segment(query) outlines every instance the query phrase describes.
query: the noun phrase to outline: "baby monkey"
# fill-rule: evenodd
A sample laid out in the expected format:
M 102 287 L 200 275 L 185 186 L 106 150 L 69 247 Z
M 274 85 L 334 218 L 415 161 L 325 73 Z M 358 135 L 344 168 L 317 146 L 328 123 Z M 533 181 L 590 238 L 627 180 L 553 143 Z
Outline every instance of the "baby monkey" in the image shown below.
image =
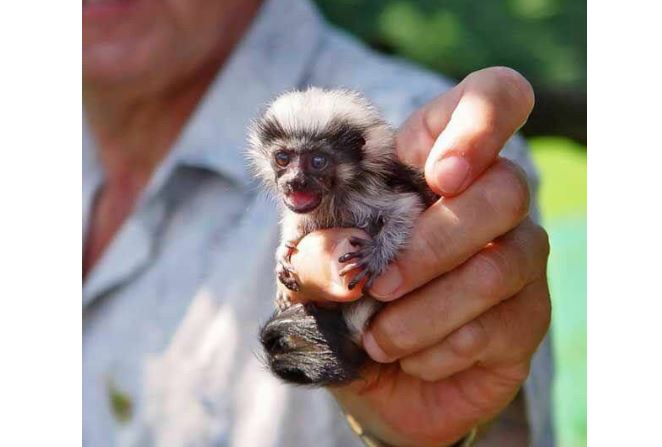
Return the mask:
M 371 318 L 381 305 L 367 294 L 371 286 L 406 245 L 417 216 L 438 198 L 428 187 L 420 171 L 399 161 L 396 154 L 394 130 L 385 122 L 375 107 L 359 93 L 347 90 L 310 89 L 283 94 L 274 100 L 263 115 L 251 126 L 249 139 L 251 160 L 257 174 L 282 204 L 281 243 L 277 251 L 278 310 L 261 330 L 261 338 L 269 366 L 275 374 L 287 381 L 302 384 L 325 385 L 344 383 L 356 378 L 367 357 L 361 346 L 361 336 Z M 310 303 L 290 305 L 288 290 L 299 291 L 300 286 L 290 260 L 297 243 L 309 232 L 334 227 L 360 228 L 370 235 L 370 239 L 353 237 L 348 241 L 355 250 L 341 255 L 338 261 L 346 265 L 340 272 L 341 276 L 353 274 L 348 286 L 351 290 L 363 281 L 363 297 L 356 302 L 329 308 Z

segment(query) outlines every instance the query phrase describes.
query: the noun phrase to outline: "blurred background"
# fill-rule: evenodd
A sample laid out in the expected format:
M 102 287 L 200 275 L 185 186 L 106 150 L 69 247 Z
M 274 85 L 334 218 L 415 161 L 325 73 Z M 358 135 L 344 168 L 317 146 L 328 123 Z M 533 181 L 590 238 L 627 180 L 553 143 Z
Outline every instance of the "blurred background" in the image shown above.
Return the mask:
M 400 56 L 457 80 L 474 70 L 493 65 L 505 65 L 517 69 L 531 81 L 536 92 L 536 108 L 522 131 L 531 146 L 534 159 L 541 174 L 540 203 L 544 225 L 549 233 L 552 248 L 549 269 L 553 309 L 552 331 L 557 370 L 553 393 L 558 445 L 562 447 L 586 446 L 586 2 L 578 0 L 315 0 L 319 7 L 331 22 L 359 37 L 370 46 L 384 53 Z

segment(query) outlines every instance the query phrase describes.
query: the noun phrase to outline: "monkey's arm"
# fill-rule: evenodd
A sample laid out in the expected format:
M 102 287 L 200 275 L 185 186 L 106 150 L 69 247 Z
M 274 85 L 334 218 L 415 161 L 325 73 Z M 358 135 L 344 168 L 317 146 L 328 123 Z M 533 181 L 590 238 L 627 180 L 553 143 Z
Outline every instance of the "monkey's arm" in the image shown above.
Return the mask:
M 295 291 L 300 291 L 300 286 L 295 277 L 295 272 L 291 262 L 291 257 L 304 234 L 300 226 L 293 217 L 289 215 L 285 215 L 282 222 L 281 229 L 281 241 L 276 251 L 276 262 L 277 260 L 276 273 L 277 277 L 280 283 L 290 290 Z M 279 286 L 279 296 L 277 299 L 280 303 L 282 294 Z M 284 295 L 287 291 L 282 291 Z
M 368 278 L 363 290 L 368 290 L 377 276 L 384 272 L 387 267 L 407 244 L 411 231 L 417 218 L 423 210 L 424 206 L 421 197 L 413 193 L 399 194 L 390 202 L 389 208 L 380 212 L 382 225 L 371 240 L 354 237 L 350 238 L 350 244 L 359 248 L 355 251 L 347 253 L 339 258 L 339 262 L 343 263 L 353 260 L 353 262 L 345 266 L 340 272 L 341 276 L 358 269 L 362 270 L 349 283 L 348 288 L 352 289 L 363 279 Z
M 276 274 L 278 281 L 277 286 L 276 306 L 282 311 L 289 307 L 291 303 L 289 296 L 288 289 L 292 291 L 300 291 L 300 286 L 295 276 L 295 272 L 291 264 L 291 256 L 296 248 L 298 240 L 290 239 L 282 239 L 282 240 L 276 252 Z

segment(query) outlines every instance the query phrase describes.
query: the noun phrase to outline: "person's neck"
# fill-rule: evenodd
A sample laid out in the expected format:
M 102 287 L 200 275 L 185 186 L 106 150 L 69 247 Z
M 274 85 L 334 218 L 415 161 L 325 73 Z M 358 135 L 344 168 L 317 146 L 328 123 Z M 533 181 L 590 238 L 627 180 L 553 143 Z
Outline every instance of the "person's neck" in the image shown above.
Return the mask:
M 100 161 L 105 174 L 106 187 L 114 184 L 133 185 L 139 190 L 145 185 L 154 170 L 165 157 L 218 72 L 256 15 L 261 1 L 256 0 L 243 2 L 233 13 L 217 46 L 205 63 L 193 69 L 189 67 L 177 76 L 169 77 L 169 73 L 154 73 L 151 78 L 117 85 L 94 85 L 88 82 L 83 84 L 83 101 L 86 119 L 95 140 Z
M 178 73 L 156 72 L 139 81 L 102 85 L 85 81 L 83 85 L 83 98 L 86 121 L 95 140 L 98 157 L 104 174 L 104 183 L 97 193 L 90 211 L 90 222 L 87 232 L 83 256 L 83 278 L 91 270 L 132 210 L 135 203 L 158 165 L 165 158 L 214 78 L 249 25 L 256 12 L 260 2 L 239 0 L 240 11 L 228 16 L 231 20 L 211 56 L 207 57 L 205 63 L 195 68 L 173 65 L 172 69 L 181 69 Z
M 87 122 L 94 136 L 101 165 L 104 170 L 107 184 L 118 181 L 144 184 L 161 160 L 165 157 L 226 58 L 220 54 L 199 70 L 180 80 L 157 90 L 142 89 L 140 85 L 102 86 L 84 85 L 84 105 Z

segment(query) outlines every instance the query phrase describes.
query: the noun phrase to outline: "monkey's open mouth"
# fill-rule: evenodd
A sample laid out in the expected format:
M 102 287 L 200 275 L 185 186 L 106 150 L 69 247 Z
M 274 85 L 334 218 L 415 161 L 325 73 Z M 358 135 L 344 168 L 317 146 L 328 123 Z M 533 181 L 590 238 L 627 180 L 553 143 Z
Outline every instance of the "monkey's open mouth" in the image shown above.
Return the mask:
M 289 193 L 285 196 L 285 205 L 292 211 L 298 213 L 307 213 L 313 211 L 320 203 L 322 199 L 322 194 L 318 192 L 296 190 Z

